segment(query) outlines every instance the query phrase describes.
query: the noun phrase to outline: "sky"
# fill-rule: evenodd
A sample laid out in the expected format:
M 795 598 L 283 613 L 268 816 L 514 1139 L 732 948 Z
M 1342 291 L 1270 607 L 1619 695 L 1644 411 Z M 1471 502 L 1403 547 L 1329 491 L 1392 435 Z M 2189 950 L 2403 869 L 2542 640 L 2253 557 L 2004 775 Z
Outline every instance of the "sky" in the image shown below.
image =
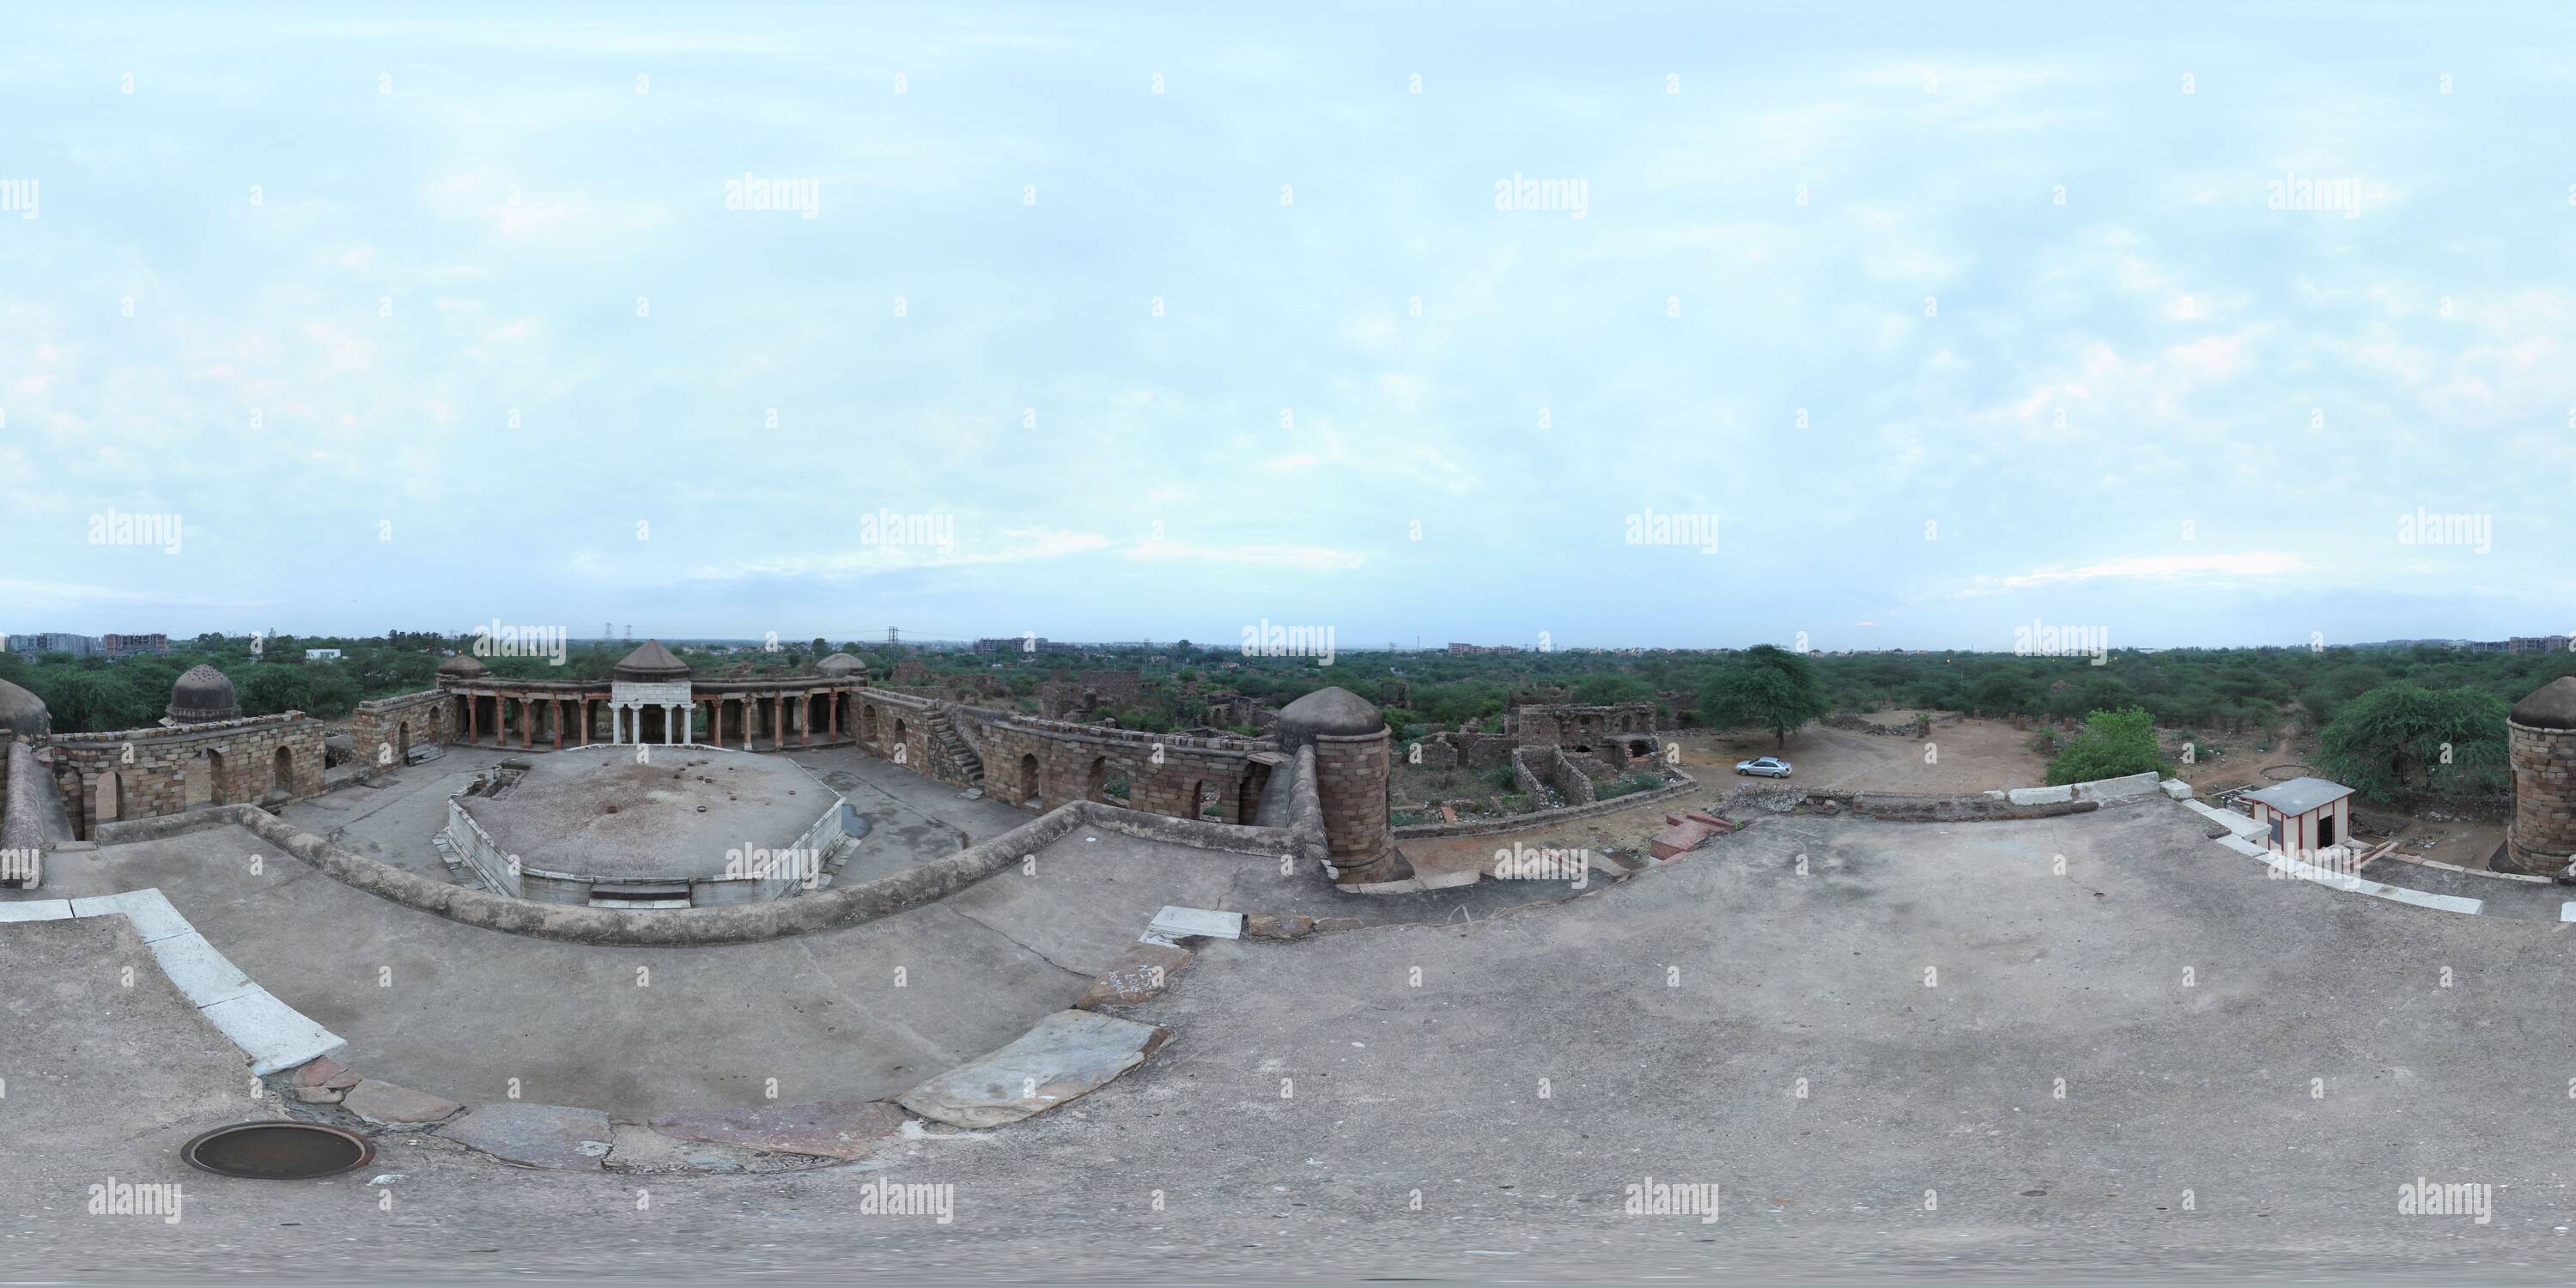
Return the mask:
M 2576 477 L 2576 170 L 2570 10 L 2384 5 L 1843 7 L 947 4 L 850 6 L 17 6 L 0 13 L 0 630 L 337 634 L 504 625 L 689 637 L 1187 639 L 1221 645 L 1275 626 L 1331 629 L 1343 649 L 1444 645 L 2009 649 L 2044 626 L 2128 647 L 2566 634 L 2576 623 L 2568 481 Z

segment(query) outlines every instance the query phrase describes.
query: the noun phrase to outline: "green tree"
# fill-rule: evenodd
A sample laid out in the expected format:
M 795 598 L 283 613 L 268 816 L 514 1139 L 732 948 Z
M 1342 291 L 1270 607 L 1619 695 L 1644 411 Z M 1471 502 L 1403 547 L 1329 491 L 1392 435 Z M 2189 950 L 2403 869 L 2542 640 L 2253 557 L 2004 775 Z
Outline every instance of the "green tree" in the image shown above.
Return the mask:
M 1755 646 L 1716 671 L 1702 688 L 1697 710 L 1702 719 L 1721 728 L 1767 728 L 1775 734 L 1775 745 L 1784 746 L 1787 734 L 1820 717 L 1829 709 L 1812 660 L 1805 656 L 1767 644 Z
M 2049 764 L 2046 777 L 2049 785 L 2060 785 L 2164 770 L 2151 715 L 2143 708 L 2133 706 L 2117 711 L 2095 710 L 2088 713 L 2084 727 Z
M 2414 795 L 2493 795 L 2507 790 L 2507 703 L 2490 693 L 2469 689 L 2436 690 L 2401 681 L 2376 688 L 2344 703 L 2322 735 L 2318 767 L 2371 800 L 2394 804 Z
M 1614 673 L 1596 673 L 1582 677 L 1570 689 L 1572 700 L 1577 704 L 1606 705 L 1652 701 L 1654 697 L 1653 688 L 1633 675 Z

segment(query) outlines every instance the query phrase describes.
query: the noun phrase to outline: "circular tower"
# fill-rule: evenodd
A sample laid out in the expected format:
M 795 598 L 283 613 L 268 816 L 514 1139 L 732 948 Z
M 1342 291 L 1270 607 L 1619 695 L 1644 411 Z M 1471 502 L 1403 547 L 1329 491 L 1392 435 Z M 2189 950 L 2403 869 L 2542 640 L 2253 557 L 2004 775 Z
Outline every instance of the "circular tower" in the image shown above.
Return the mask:
M 2512 708 L 2509 718 L 2509 760 L 2513 797 L 2513 812 L 2504 849 L 2495 866 L 2523 874 L 2555 874 L 2576 860 L 2576 677 L 2560 677 L 2530 694 Z
M 1410 876 L 1410 867 L 1392 845 L 1389 798 L 1391 784 L 1390 733 L 1378 708 L 1343 688 L 1328 687 L 1301 697 L 1281 710 L 1276 729 L 1280 749 L 1293 763 L 1299 749 L 1314 747 L 1318 792 L 1324 815 L 1332 875 L 1337 884 L 1363 884 L 1396 880 Z

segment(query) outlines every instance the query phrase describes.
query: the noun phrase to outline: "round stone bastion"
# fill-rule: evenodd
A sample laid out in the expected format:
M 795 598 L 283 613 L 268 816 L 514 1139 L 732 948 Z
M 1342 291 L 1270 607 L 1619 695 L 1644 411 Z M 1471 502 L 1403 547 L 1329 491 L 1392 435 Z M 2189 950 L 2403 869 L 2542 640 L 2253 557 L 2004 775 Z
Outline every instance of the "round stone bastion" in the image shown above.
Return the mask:
M 839 794 L 785 758 L 698 746 L 653 746 L 642 761 L 635 746 L 605 746 L 557 752 L 505 765 L 471 791 L 452 797 L 441 847 L 501 893 L 537 901 L 620 908 L 669 908 L 731 904 L 785 897 L 829 883 L 824 871 L 864 829 Z

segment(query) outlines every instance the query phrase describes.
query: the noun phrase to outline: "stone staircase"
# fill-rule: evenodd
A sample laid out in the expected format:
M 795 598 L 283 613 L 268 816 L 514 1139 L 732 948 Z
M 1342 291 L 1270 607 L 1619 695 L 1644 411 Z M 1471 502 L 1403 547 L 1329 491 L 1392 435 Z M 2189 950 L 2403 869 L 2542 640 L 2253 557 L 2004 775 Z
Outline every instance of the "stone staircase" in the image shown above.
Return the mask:
M 473 867 L 464 861 L 445 832 L 432 833 L 431 842 L 447 869 L 452 881 L 470 888 L 498 893 Z
M 942 710 L 932 710 L 928 722 L 933 747 L 939 762 L 935 776 L 964 788 L 981 790 L 984 768 L 980 757 L 959 732 L 949 714 Z

